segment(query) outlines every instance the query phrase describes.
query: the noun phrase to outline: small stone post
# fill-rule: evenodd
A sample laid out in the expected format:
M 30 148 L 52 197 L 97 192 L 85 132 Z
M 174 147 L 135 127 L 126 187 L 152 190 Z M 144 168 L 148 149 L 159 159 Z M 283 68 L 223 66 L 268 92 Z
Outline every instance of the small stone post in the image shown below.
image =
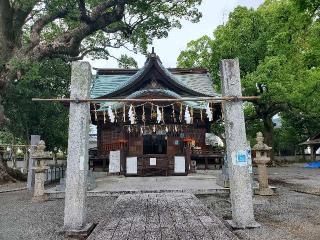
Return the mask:
M 29 156 L 28 170 L 27 185 L 28 190 L 32 190 L 34 186 L 34 176 L 35 174 L 33 170 L 34 165 L 34 161 L 33 156 L 35 150 L 40 140 L 40 135 L 31 135 L 31 144 Z
M 34 173 L 35 173 L 34 194 L 32 200 L 34 202 L 43 202 L 48 200 L 48 198 L 47 194 L 45 194 L 44 190 L 45 177 L 45 173 L 48 168 L 45 164 L 44 162 L 44 158 L 46 158 L 50 155 L 49 153 L 44 151 L 45 149 L 45 142 L 41 140 L 38 145 L 37 144 L 36 150 L 33 155 L 33 159 L 37 161 L 37 163 L 35 167 L 33 167 Z
M 258 167 L 258 172 L 259 188 L 255 193 L 259 195 L 265 196 L 269 196 L 274 195 L 273 189 L 269 188 L 268 181 L 268 176 L 266 163 L 270 162 L 270 157 L 267 156 L 267 154 L 272 148 L 263 143 L 264 138 L 262 133 L 258 132 L 256 137 L 257 143 L 253 148 L 256 154 L 256 158 L 255 156 L 254 161 L 257 165 Z
M 232 220 L 227 222 L 234 228 L 243 228 L 256 227 L 261 226 L 254 220 L 251 180 L 249 172 L 247 150 L 247 144 L 243 106 L 243 102 L 239 100 L 235 100 L 233 101 L 227 101 L 223 102 L 225 124 L 226 142 L 226 154 L 228 166 L 228 170 L 230 181 L 230 193 L 232 208 Z M 239 61 L 231 59 L 229 60 L 222 60 L 220 66 L 222 85 L 222 96 L 233 96 L 238 97 L 242 96 L 241 89 Z
M 66 231 L 66 235 L 74 234 L 88 227 L 86 224 L 86 194 L 87 186 L 88 164 L 88 151 L 89 135 L 90 113 L 90 102 L 71 102 L 69 110 L 69 131 L 68 144 L 67 167 L 66 187 L 65 196 L 64 225 L 64 230 Z M 91 75 L 91 68 L 89 62 L 72 62 L 72 68 L 71 83 L 70 87 L 71 93 L 70 95 L 71 99 L 86 99 L 90 97 Z

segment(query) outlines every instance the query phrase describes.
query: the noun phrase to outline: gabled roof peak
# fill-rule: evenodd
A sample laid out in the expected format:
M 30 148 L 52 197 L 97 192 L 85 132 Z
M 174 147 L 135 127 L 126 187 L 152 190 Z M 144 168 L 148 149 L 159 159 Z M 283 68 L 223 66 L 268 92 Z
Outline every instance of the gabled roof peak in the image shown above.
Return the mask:
M 155 60 L 162 64 L 162 61 L 161 61 L 159 56 L 155 53 L 154 48 L 153 46 L 152 48 L 152 52 L 148 54 L 148 56 L 145 63 L 146 66 L 151 59 L 152 62 L 152 60 L 154 61 Z
M 97 74 L 94 81 L 91 93 L 94 98 L 123 96 L 131 94 L 133 92 L 141 90 L 146 86 L 154 79 L 164 88 L 185 96 L 215 96 L 219 95 L 213 90 L 213 83 L 209 73 L 206 69 L 197 68 L 193 69 L 191 68 L 187 69 L 179 68 L 165 68 L 161 62 L 159 57 L 155 54 L 153 50 L 148 56 L 144 66 L 140 69 L 97 69 Z

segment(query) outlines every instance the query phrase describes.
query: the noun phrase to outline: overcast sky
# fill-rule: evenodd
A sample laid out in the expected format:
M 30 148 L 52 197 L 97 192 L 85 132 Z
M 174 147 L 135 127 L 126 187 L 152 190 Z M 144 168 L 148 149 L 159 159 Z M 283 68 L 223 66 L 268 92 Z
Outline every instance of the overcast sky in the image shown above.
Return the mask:
M 188 42 L 199 38 L 204 35 L 212 36 L 212 32 L 217 26 L 222 24 L 227 21 L 228 15 L 235 7 L 239 5 L 256 8 L 264 1 L 262 0 L 204 0 L 199 8 L 203 15 L 200 22 L 194 24 L 183 20 L 181 29 L 175 29 L 169 32 L 168 38 L 157 40 L 155 40 L 153 44 L 156 53 L 160 58 L 165 67 L 176 67 L 176 61 L 180 52 L 185 49 Z M 93 67 L 100 68 L 117 68 L 119 64 L 114 60 L 96 60 L 94 61 L 90 61 Z M 129 53 L 123 50 L 116 50 L 111 52 L 117 56 L 126 53 L 135 58 L 140 68 L 145 63 L 145 55 Z M 149 49 L 151 49 L 151 45 Z

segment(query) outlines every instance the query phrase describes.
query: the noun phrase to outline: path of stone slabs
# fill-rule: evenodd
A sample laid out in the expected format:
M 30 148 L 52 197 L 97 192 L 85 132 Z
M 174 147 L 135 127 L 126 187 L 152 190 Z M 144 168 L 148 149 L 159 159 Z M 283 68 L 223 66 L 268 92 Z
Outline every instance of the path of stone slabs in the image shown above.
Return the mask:
M 238 239 L 211 211 L 192 194 L 178 193 L 152 193 L 148 194 L 133 194 L 123 195 L 118 198 L 110 215 L 110 218 L 106 219 L 99 223 L 88 239 L 91 240 L 109 240 L 135 239 L 140 240 L 144 239 L 148 240 L 155 239 L 167 240 L 172 239 L 180 239 L 184 240 L 191 239 L 237 240 Z

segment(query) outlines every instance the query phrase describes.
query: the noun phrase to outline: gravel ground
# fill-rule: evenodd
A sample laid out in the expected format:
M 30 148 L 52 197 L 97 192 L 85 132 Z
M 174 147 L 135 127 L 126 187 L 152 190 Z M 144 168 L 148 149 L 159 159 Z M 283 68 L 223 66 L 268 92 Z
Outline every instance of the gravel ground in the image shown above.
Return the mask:
M 252 240 L 320 240 L 320 197 L 317 192 L 312 190 L 319 189 L 320 174 L 320 169 L 316 170 L 306 169 L 299 165 L 280 168 L 270 168 L 269 171 L 272 185 L 278 187 L 278 195 L 270 197 L 266 197 L 254 196 L 254 205 L 256 220 L 263 225 L 261 228 L 254 229 L 238 230 L 233 232 L 241 239 Z M 57 199 L 42 203 L 31 203 L 31 195 L 27 190 L 15 192 L 0 193 L 0 240 L 22 240 L 26 239 L 31 240 L 50 240 L 65 239 L 58 232 L 62 230 L 63 224 L 64 199 Z M 115 197 L 90 197 L 87 205 L 88 213 L 88 220 L 97 223 L 110 214 L 111 208 L 116 199 Z M 230 203 L 228 194 L 220 194 L 218 195 L 198 196 L 202 202 L 206 204 L 220 219 L 231 219 L 231 214 Z M 16 188 L 21 185 L 0 186 L 0 189 Z M 311 188 L 312 191 L 300 191 Z
M 256 220 L 263 226 L 255 229 L 238 230 L 233 232 L 241 239 L 252 240 L 319 240 L 320 238 L 320 210 L 319 212 L 320 197 L 318 196 L 291 191 L 286 188 L 281 186 L 276 186 L 279 187 L 277 196 L 268 197 L 254 196 L 254 207 Z M 202 196 L 198 196 L 220 219 L 231 219 L 230 201 L 228 195 L 221 195 Z
M 26 191 L 19 191 L 21 192 L 1 193 L 0 196 L 0 239 L 3 240 L 52 240 L 64 239 L 64 237 L 58 232 L 62 230 L 63 224 L 64 199 L 59 199 L 42 203 L 31 203 L 31 194 Z M 102 198 L 98 197 L 88 198 L 87 206 L 88 212 L 88 220 L 96 222 L 100 221 L 103 217 L 107 215 L 116 198 L 112 197 L 106 197 Z
M 284 187 L 278 186 L 279 195 L 271 197 L 263 197 L 255 196 L 254 203 L 256 220 L 262 224 L 262 228 L 233 231 L 240 239 L 261 240 L 316 240 L 320 239 L 320 218 L 319 209 L 320 197 L 318 196 L 291 191 Z M 30 203 L 31 195 L 26 191 L 6 193 L 0 194 L 0 240 L 28 239 L 33 240 L 44 239 L 48 240 L 65 239 L 59 233 L 63 225 L 63 211 L 64 199 L 59 199 L 42 203 Z M 116 198 L 112 197 L 92 197 L 88 199 L 88 220 L 98 222 L 108 215 L 111 208 Z M 219 194 L 221 195 L 199 196 L 200 200 L 206 204 L 221 219 L 231 219 L 230 203 L 227 194 Z

